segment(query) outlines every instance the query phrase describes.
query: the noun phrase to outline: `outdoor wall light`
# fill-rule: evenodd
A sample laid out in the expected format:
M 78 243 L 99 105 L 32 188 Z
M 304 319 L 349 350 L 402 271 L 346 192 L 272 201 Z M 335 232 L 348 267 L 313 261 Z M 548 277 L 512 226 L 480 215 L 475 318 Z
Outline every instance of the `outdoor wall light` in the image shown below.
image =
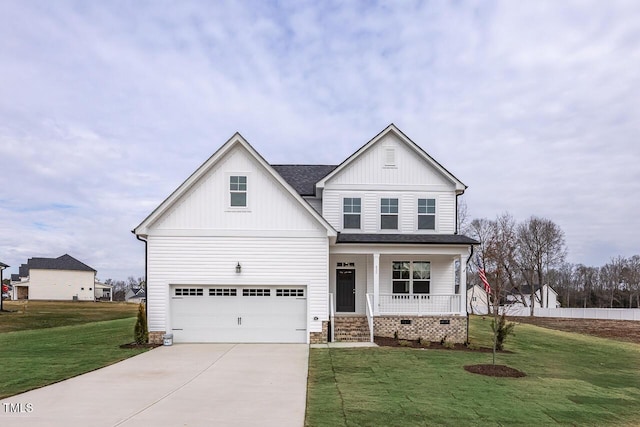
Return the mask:
M 237 274 L 240 274 L 241 272 L 241 268 L 242 270 L 241 264 L 238 262 L 235 268 Z

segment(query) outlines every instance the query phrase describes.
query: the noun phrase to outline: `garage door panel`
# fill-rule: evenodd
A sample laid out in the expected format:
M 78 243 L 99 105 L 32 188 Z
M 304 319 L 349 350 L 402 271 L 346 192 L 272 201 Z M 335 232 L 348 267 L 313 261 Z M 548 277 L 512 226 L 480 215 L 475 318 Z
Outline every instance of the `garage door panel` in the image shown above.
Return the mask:
M 172 288 L 171 309 L 171 322 L 175 342 L 307 342 L 306 317 L 307 304 L 304 288 L 256 287 L 246 287 L 224 288 L 224 292 L 218 287 L 201 287 L 196 290 L 183 287 Z

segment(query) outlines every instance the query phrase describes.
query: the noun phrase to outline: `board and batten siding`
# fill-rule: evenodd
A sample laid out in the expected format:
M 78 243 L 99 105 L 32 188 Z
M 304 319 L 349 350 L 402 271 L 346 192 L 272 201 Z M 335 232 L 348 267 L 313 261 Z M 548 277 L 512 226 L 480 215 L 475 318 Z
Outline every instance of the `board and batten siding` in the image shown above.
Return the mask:
M 456 197 L 454 191 L 440 192 L 417 192 L 396 191 L 392 192 L 370 191 L 357 191 L 325 189 L 323 193 L 323 216 L 336 230 L 351 233 L 377 233 L 381 232 L 396 233 L 432 233 L 453 234 L 455 230 L 455 209 Z M 417 230 L 417 206 L 419 198 L 436 198 L 436 230 Z M 380 198 L 398 198 L 399 206 L 398 230 L 380 230 Z M 344 197 L 360 197 L 362 202 L 361 206 L 361 229 L 343 229 L 343 201 Z
M 236 147 L 229 152 L 166 212 L 150 227 L 155 231 L 164 230 L 240 230 L 247 231 L 280 230 L 289 232 L 296 231 L 315 231 L 326 235 L 326 231 L 311 214 L 302 207 L 299 202 L 242 147 Z M 229 180 L 231 175 L 247 176 L 247 208 L 231 208 L 229 200 Z
M 389 133 L 379 141 L 361 154 L 345 168 L 333 177 L 326 184 L 324 188 L 347 189 L 359 186 L 369 188 L 385 189 L 385 187 L 410 186 L 418 186 L 427 191 L 431 190 L 440 191 L 446 189 L 455 190 L 455 184 L 430 164 L 415 151 L 393 134 Z M 387 150 L 393 150 L 395 161 L 393 165 L 387 165 Z
M 195 285 L 256 286 L 268 285 L 305 286 L 308 306 L 309 332 L 321 332 L 322 321 L 328 319 L 327 307 L 328 271 L 328 239 L 324 237 L 297 238 L 293 237 L 227 237 L 168 236 L 154 235 L 148 237 L 148 306 L 149 326 L 151 331 L 170 331 L 171 326 L 169 317 L 170 285 Z M 237 262 L 243 267 L 241 273 L 236 273 Z M 312 319 L 318 317 L 317 322 Z

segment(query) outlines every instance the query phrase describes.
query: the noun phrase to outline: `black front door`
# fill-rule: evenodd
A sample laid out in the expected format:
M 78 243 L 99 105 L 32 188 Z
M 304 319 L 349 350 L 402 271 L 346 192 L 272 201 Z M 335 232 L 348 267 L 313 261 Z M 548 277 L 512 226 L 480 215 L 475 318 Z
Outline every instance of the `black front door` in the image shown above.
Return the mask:
M 336 312 L 355 312 L 355 270 L 351 269 L 336 269 Z

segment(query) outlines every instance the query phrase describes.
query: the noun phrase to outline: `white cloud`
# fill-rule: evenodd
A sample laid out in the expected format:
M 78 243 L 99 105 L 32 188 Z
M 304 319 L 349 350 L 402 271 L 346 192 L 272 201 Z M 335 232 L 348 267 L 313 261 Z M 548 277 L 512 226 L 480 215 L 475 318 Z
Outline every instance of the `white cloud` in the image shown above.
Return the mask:
M 291 2 L 282 4 L 255 2 L 132 3 L 4 2 L 0 7 L 0 89 L 0 157 L 9 185 L 3 185 L 0 225 L 7 236 L 0 245 L 0 256 L 14 267 L 31 256 L 55 256 L 68 252 L 98 269 L 101 278 L 143 274 L 143 246 L 128 232 L 184 179 L 237 130 L 272 163 L 338 163 L 392 121 L 469 186 L 467 196 L 471 215 L 491 217 L 507 209 L 520 219 L 536 214 L 552 218 L 566 231 L 572 261 L 599 264 L 613 255 L 637 253 L 639 199 L 640 149 L 635 140 L 640 127 L 640 8 L 633 2 L 404 2 L 401 6 L 369 3 Z

